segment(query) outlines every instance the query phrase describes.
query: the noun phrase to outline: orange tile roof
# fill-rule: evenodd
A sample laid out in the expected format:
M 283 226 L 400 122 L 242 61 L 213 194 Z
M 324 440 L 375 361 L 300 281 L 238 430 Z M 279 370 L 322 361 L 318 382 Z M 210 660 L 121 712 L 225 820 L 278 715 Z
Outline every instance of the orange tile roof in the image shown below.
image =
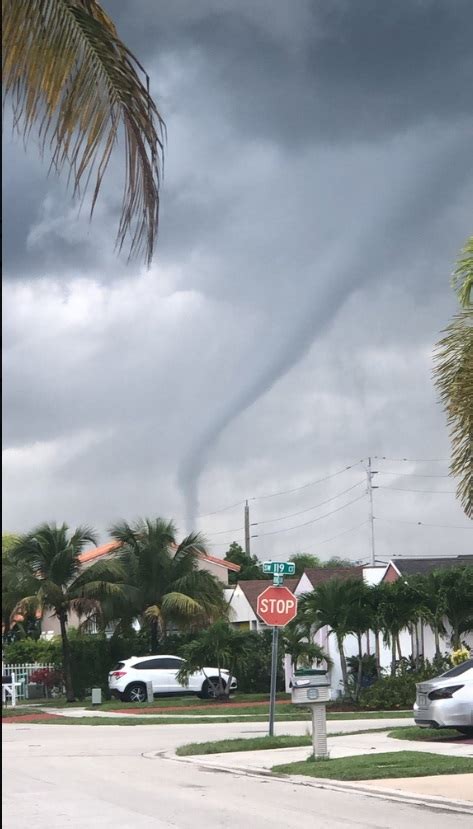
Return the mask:
M 119 548 L 121 546 L 121 542 L 113 541 L 91 549 L 83 553 L 78 557 L 82 564 L 108 554 Z
M 116 550 L 121 546 L 121 542 L 113 541 L 112 542 L 108 542 L 96 548 L 93 548 L 83 553 L 79 556 L 79 560 L 83 563 L 89 562 L 108 554 Z M 231 562 L 228 562 L 223 559 L 208 555 L 202 555 L 201 558 L 215 564 L 222 566 L 231 571 L 236 572 L 240 571 L 240 566 Z

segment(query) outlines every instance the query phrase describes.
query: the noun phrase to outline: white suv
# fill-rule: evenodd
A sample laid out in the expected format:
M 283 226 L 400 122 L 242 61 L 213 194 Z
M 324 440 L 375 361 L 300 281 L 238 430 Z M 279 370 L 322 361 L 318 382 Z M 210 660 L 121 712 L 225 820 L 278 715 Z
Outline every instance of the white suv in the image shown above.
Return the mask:
M 180 657 L 165 655 L 143 657 L 134 657 L 118 662 L 108 676 L 108 684 L 112 695 L 125 701 L 136 702 L 144 702 L 147 698 L 147 683 L 152 682 L 153 694 L 168 694 L 188 692 L 206 698 L 215 696 L 215 688 L 218 682 L 219 674 L 218 668 L 212 668 L 206 667 L 190 676 L 187 687 L 177 681 L 177 674 L 184 661 Z M 228 683 L 230 676 L 228 671 L 222 669 L 220 673 L 224 687 Z M 232 676 L 230 688 L 232 692 L 237 690 L 237 680 Z

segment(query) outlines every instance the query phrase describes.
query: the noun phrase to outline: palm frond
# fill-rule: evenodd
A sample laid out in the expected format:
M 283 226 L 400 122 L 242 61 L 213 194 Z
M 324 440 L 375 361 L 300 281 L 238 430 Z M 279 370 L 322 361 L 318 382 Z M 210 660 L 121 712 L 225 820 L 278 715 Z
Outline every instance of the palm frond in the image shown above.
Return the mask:
M 202 613 L 203 609 L 202 605 L 196 600 L 190 596 L 183 593 L 175 592 L 170 592 L 163 597 L 162 604 L 162 613 L 170 617 L 175 616 L 183 618 L 187 618 Z
M 452 475 L 458 478 L 457 495 L 467 516 L 473 519 L 473 308 L 466 308 L 455 316 L 452 322 L 447 328 L 444 336 L 437 345 L 434 356 L 435 364 L 434 375 L 436 384 L 447 415 L 452 448 L 451 471 Z
M 157 238 L 162 154 L 165 125 L 149 92 L 149 79 L 139 62 L 118 37 L 114 24 L 96 0 L 3 0 L 3 72 L 5 93 L 12 101 L 15 125 L 27 139 L 34 125 L 38 128 L 41 150 L 51 148 L 51 166 L 60 172 L 66 164 L 74 181 L 74 193 L 79 192 L 83 181 L 86 187 L 94 171 L 95 179 L 91 210 L 92 214 L 112 152 L 117 143 L 119 129 L 123 128 L 126 160 L 125 187 L 116 245 L 121 249 L 127 237 L 131 237 L 130 257 L 143 252 L 149 265 Z
M 473 306 L 473 236 L 470 236 L 461 252 L 461 255 L 457 263 L 453 276 L 452 284 L 457 293 L 460 304 L 464 309 Z

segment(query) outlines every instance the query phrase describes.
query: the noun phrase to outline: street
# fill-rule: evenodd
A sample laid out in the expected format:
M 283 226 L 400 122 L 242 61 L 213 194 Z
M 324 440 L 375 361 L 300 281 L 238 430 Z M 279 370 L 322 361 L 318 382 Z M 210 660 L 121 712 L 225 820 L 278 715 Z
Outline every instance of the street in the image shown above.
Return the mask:
M 231 827 L 237 829 L 290 829 L 305 825 L 336 828 L 341 827 L 410 827 L 414 824 L 428 824 L 430 829 L 465 827 L 471 825 L 471 815 L 449 813 L 358 794 L 311 788 L 276 779 L 242 776 L 208 770 L 166 758 L 145 755 L 172 749 L 187 742 L 265 733 L 263 723 L 210 724 L 122 727 L 18 724 L 3 726 L 3 826 L 7 829 L 51 829 L 62 827 L 112 827 L 122 829 L 126 827 L 196 829 L 214 827 Z M 305 733 L 306 723 L 279 724 L 280 733 Z M 351 731 L 353 722 L 345 722 Z

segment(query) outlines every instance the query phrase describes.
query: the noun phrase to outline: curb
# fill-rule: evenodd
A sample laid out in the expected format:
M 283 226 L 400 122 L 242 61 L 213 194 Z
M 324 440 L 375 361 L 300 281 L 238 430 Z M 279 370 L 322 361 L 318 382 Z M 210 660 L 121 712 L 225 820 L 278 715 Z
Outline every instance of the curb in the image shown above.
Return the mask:
M 329 780 L 325 778 L 311 778 L 295 775 L 276 774 L 266 769 L 259 769 L 240 766 L 229 767 L 222 765 L 212 765 L 190 757 L 182 757 L 164 750 L 141 755 L 147 759 L 154 759 L 158 757 L 168 760 L 196 765 L 202 771 L 213 771 L 251 777 L 263 777 L 282 783 L 348 793 L 357 793 L 370 797 L 414 805 L 423 806 L 438 811 L 473 815 L 473 803 L 468 801 L 448 799 L 440 796 L 422 795 L 397 790 L 366 786 L 361 783 Z

